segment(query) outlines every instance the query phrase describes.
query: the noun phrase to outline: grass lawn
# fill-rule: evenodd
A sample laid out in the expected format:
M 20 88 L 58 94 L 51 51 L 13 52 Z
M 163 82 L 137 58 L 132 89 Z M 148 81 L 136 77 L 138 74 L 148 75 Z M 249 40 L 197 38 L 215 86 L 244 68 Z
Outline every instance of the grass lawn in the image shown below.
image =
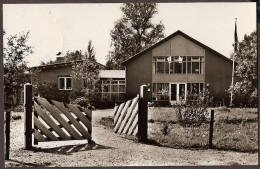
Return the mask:
M 213 144 L 214 148 L 224 150 L 231 150 L 245 152 L 258 152 L 258 130 L 257 109 L 245 109 L 235 108 L 233 109 L 215 109 L 215 117 L 213 137 Z M 155 108 L 153 109 L 149 109 L 148 118 L 149 123 L 148 128 L 148 132 L 149 139 L 154 141 L 162 145 L 177 148 L 208 148 L 209 130 L 209 124 L 203 124 L 199 127 L 187 127 L 185 128 L 177 124 L 177 119 L 175 115 L 175 110 L 172 108 Z
M 213 136 L 213 148 L 221 150 L 229 150 L 243 152 L 249 152 L 254 153 L 258 151 L 258 126 L 257 109 L 245 109 L 236 108 L 232 109 L 215 109 L 214 125 Z M 175 109 L 166 107 L 168 108 L 154 108 L 148 110 L 148 137 L 151 143 L 155 143 L 159 145 L 176 148 L 199 148 L 201 149 L 208 148 L 209 132 L 209 123 L 202 124 L 200 127 L 183 127 L 178 124 Z M 100 124 L 104 125 L 113 130 L 113 116 L 104 117 L 100 120 Z

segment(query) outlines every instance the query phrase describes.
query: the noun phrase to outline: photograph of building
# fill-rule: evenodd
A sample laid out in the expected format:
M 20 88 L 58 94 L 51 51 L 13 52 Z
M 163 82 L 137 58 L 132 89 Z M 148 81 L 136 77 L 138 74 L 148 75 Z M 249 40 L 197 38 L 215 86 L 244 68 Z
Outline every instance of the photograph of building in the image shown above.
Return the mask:
M 257 53 L 258 37 L 257 27 L 260 20 L 260 2 L 187 2 L 138 2 L 112 3 L 108 1 L 100 3 L 77 2 L 73 3 L 57 2 L 43 3 L 23 2 L 15 3 L 5 0 L 2 6 L 3 20 L 3 56 L 0 61 L 3 68 L 0 74 L 2 104 L 0 110 L 3 115 L 0 124 L 3 129 L 4 162 L 0 162 L 0 168 L 9 167 L 132 167 L 172 167 L 179 166 L 186 167 L 215 166 L 255 168 L 259 165 L 259 78 L 258 80 L 260 58 Z

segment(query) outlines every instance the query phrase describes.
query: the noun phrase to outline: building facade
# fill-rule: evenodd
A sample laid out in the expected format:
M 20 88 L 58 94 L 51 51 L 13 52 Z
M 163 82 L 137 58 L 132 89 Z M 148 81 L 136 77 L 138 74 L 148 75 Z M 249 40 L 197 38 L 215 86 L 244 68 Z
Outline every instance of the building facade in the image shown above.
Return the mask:
M 179 30 L 154 45 L 123 62 L 126 72 L 126 95 L 127 99 L 135 97 L 139 92 L 139 86 L 145 84 L 150 87 L 149 101 L 167 102 L 173 104 L 178 102 L 181 96 L 187 95 L 187 92 L 199 92 L 206 86 L 216 101 L 228 103 L 230 98 L 227 90 L 231 82 L 232 74 L 232 61 L 219 53 L 194 39 Z
M 31 81 L 34 87 L 45 84 L 53 86 L 60 91 L 66 93 L 76 90 L 82 89 L 86 87 L 86 83 L 82 80 L 79 80 L 72 77 L 72 67 L 75 62 L 63 62 L 59 63 L 34 67 L 31 69 L 35 70 L 39 70 L 39 73 L 36 73 L 36 76 L 32 76 Z M 92 87 L 94 88 L 98 88 L 98 97 L 101 99 L 110 101 L 119 102 L 125 101 L 125 70 L 101 70 L 105 67 L 100 64 L 99 69 L 100 67 L 99 76 L 99 80 L 97 84 Z

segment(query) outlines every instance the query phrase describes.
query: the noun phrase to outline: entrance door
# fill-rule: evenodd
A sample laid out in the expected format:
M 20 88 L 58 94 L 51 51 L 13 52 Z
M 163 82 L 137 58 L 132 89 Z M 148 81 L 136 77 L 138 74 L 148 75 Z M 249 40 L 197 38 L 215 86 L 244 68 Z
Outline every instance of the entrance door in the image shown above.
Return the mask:
M 173 84 L 169 85 L 171 86 L 170 90 L 171 90 L 170 92 L 171 96 L 170 100 L 171 104 L 178 103 L 176 102 L 180 101 L 180 97 L 184 95 L 185 97 L 186 93 L 186 84 L 184 83 L 180 83 L 178 84 Z
M 176 102 L 177 100 L 177 84 L 171 84 L 171 102 L 174 101 Z

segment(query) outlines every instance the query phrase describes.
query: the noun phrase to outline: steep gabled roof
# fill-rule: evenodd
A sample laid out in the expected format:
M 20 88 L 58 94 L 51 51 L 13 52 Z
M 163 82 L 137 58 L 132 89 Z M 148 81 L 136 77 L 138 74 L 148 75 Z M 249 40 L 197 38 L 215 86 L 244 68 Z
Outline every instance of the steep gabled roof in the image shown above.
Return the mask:
M 191 41 L 196 44 L 202 47 L 203 48 L 208 50 L 225 60 L 231 63 L 232 63 L 232 60 L 228 58 L 216 51 L 200 42 L 184 33 L 181 31 L 179 30 L 177 31 L 160 41 L 148 48 L 147 48 L 144 50 L 131 57 L 123 62 L 122 61 L 122 65 L 126 65 L 130 62 L 137 58 L 139 56 L 151 50 L 160 45 L 169 40 L 177 35 L 180 35 Z

